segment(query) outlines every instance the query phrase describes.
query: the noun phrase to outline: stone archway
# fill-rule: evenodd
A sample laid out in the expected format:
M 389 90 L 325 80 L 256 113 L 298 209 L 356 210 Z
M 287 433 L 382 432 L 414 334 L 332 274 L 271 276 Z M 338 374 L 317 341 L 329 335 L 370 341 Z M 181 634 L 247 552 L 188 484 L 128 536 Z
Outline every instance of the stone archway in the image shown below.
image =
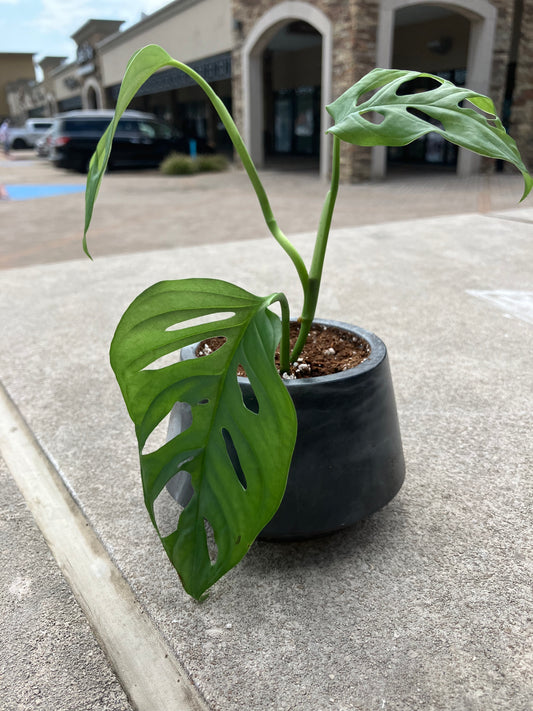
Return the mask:
M 100 86 L 95 79 L 89 79 L 83 84 L 82 95 L 82 105 L 84 109 L 99 109 L 103 108 L 102 91 Z
M 467 18 L 470 24 L 465 84 L 470 88 L 484 94 L 489 93 L 497 12 L 495 7 L 486 0 L 455 0 L 451 3 L 440 0 L 381 0 L 376 47 L 377 66 L 391 68 L 396 10 L 421 5 L 447 8 Z M 457 165 L 457 174 L 464 176 L 477 172 L 480 162 L 479 156 L 460 148 Z M 383 178 L 386 173 L 386 149 L 382 147 L 375 147 L 372 153 L 372 178 Z
M 88 88 L 87 95 L 87 108 L 92 109 L 98 109 L 98 102 L 97 95 L 95 90 L 92 86 Z
M 244 138 L 255 164 L 261 167 L 264 163 L 264 147 L 263 143 L 264 121 L 264 96 L 262 56 L 265 48 L 282 27 L 292 21 L 300 20 L 310 25 L 319 32 L 322 37 L 321 86 L 320 141 L 320 175 L 324 177 L 328 176 L 330 151 L 328 138 L 325 131 L 330 122 L 324 106 L 331 101 L 332 85 L 332 24 L 323 12 L 309 3 L 296 0 L 292 0 L 279 3 L 264 14 L 254 26 L 248 35 L 242 49 L 243 105 L 243 124 Z

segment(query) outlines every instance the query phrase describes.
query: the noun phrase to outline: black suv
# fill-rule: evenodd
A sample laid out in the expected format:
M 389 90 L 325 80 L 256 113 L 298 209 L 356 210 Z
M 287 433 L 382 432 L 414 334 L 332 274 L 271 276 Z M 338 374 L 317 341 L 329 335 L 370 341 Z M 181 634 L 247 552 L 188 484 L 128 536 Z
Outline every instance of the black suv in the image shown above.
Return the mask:
M 154 115 L 128 110 L 123 115 L 118 124 L 109 161 L 110 168 L 133 166 L 158 166 L 165 157 L 173 151 L 189 154 L 189 141 L 166 124 L 158 120 Z M 110 123 L 114 114 L 113 110 L 78 110 L 57 115 L 51 140 L 50 160 L 58 167 L 73 169 L 82 172 L 87 172 L 90 159 L 100 138 Z M 197 145 L 198 152 L 206 152 L 206 145 Z

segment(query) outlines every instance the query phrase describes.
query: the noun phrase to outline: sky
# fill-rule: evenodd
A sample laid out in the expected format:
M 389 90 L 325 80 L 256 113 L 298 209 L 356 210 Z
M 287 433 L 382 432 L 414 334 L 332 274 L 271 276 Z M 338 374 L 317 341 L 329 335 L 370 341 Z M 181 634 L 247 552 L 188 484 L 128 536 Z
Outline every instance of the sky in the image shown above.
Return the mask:
M 0 52 L 20 52 L 35 53 L 37 61 L 46 56 L 65 56 L 74 60 L 76 44 L 69 37 L 89 19 L 109 19 L 126 21 L 122 29 L 133 24 L 141 19 L 142 13 L 149 14 L 169 3 L 169 0 L 0 0 Z

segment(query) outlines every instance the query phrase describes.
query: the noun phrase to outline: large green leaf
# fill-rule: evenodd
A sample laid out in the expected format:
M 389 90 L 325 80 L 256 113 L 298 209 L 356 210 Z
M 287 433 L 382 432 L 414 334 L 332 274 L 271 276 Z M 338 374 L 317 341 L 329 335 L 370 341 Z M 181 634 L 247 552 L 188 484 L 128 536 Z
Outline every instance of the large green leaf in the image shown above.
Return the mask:
M 436 132 L 452 143 L 489 157 L 507 161 L 515 165 L 522 174 L 525 182 L 524 199 L 533 187 L 533 181 L 524 164 L 514 141 L 506 132 L 496 113 L 491 99 L 465 88 L 456 87 L 453 83 L 431 74 L 400 70 L 374 69 L 360 80 L 326 108 L 336 122 L 328 131 L 349 143 L 364 146 L 403 146 L 430 132 Z M 399 92 L 405 82 L 422 78 L 432 79 L 439 84 L 436 88 L 404 94 Z M 376 92 L 369 98 L 364 96 L 370 92 Z M 375 122 L 375 114 L 379 115 L 379 122 Z
M 161 282 L 147 289 L 127 309 L 118 326 L 111 347 L 111 362 L 135 427 L 138 440 L 145 502 L 155 527 L 154 503 L 165 485 L 180 470 L 191 474 L 194 496 L 181 514 L 175 531 L 161 540 L 188 593 L 197 598 L 242 558 L 258 534 L 275 513 L 282 499 L 295 441 L 297 425 L 293 403 L 274 365 L 274 354 L 280 337 L 280 319 L 267 309 L 277 296 L 260 298 L 226 282 L 210 279 L 188 279 Z M 177 401 L 191 406 L 193 425 L 152 453 L 142 453 L 148 438 Z M 207 356 L 165 365 L 164 358 L 187 345 L 213 336 L 223 336 L 227 339 L 222 347 Z M 237 379 L 237 368 L 240 363 L 245 369 L 258 402 L 258 412 L 252 411 L 244 405 Z M 214 563 L 210 559 L 207 542 L 206 523 L 212 527 L 218 553 Z M 229 435 L 238 457 L 238 465 L 231 460 L 226 443 Z M 191 320 L 208 316 L 208 322 L 189 325 Z

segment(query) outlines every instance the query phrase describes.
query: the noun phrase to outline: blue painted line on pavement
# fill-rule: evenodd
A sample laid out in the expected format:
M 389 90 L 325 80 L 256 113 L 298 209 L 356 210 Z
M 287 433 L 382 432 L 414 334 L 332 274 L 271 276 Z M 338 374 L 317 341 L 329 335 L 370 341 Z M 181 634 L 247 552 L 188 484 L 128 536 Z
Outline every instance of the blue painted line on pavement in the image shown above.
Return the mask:
M 9 199 L 19 201 L 40 198 L 44 198 L 83 192 L 85 189 L 85 185 L 39 185 L 23 184 L 21 185 L 5 185 L 4 188 Z

